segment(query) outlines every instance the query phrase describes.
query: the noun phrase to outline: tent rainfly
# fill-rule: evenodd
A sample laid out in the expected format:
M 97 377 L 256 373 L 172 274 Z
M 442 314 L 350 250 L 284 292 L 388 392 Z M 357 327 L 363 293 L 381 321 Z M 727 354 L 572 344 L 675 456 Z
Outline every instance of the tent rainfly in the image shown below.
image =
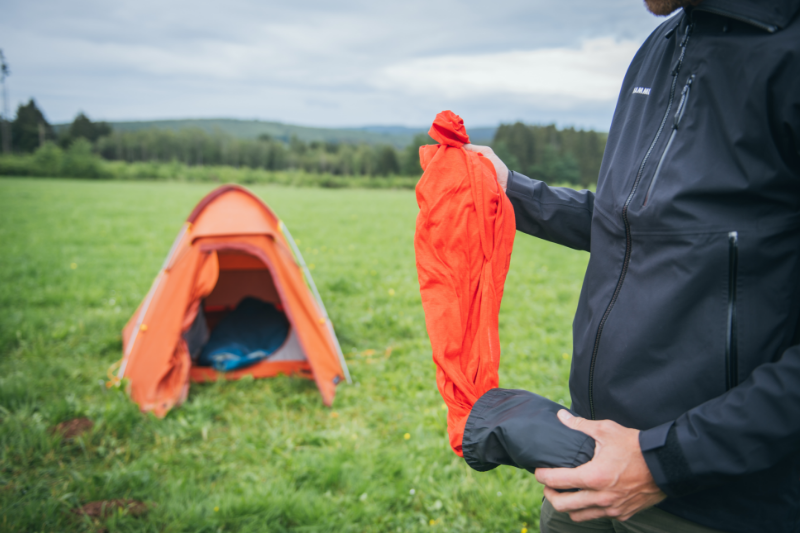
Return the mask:
M 211 192 L 193 210 L 175 240 L 161 269 L 144 299 L 123 330 L 123 355 L 112 383 L 127 379 L 127 391 L 141 409 L 162 416 L 187 398 L 190 382 L 212 381 L 219 378 L 236 379 L 249 375 L 259 378 L 280 374 L 295 375 L 314 380 L 326 406 L 332 405 L 337 384 L 344 380 L 350 383 L 350 376 L 330 319 L 300 252 L 285 225 L 260 199 L 243 187 L 227 184 Z M 273 304 L 284 312 L 290 325 L 288 337 L 278 350 L 265 359 L 245 368 L 224 373 L 193 364 L 186 337 L 202 310 L 211 327 L 248 296 Z

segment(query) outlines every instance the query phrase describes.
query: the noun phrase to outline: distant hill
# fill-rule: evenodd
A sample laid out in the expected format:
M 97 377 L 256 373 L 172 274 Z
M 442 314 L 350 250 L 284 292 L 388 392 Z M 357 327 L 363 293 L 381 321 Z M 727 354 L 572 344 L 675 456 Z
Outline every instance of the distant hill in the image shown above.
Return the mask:
M 347 143 L 388 144 L 400 148 L 407 146 L 416 134 L 427 132 L 427 127 L 413 128 L 401 126 L 371 126 L 352 128 L 318 128 L 255 120 L 221 119 L 185 119 L 179 120 L 130 121 L 126 122 L 108 122 L 115 131 L 134 131 L 152 128 L 178 130 L 189 128 L 198 128 L 209 133 L 220 132 L 242 139 L 254 139 L 265 133 L 273 138 L 288 141 L 293 135 L 305 142 L 319 141 L 324 142 Z M 470 129 L 471 138 L 475 143 L 490 142 L 497 127 L 480 127 Z M 69 124 L 59 124 L 55 125 L 57 131 L 69 126 Z

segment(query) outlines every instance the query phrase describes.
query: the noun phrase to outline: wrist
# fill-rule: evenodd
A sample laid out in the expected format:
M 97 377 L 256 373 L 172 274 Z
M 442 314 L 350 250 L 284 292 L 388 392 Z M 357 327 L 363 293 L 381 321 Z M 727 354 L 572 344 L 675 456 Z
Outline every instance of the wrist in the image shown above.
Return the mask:
M 641 430 L 634 430 L 630 436 L 630 446 L 633 451 L 634 456 L 633 461 L 637 478 L 646 491 L 651 492 L 661 492 L 655 480 L 641 447 Z

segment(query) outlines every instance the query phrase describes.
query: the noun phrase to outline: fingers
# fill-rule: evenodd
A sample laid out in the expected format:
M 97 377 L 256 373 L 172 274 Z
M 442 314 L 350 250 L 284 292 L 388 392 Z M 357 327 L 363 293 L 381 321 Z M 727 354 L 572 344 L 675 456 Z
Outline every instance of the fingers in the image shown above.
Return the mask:
M 619 520 L 616 515 L 618 514 L 608 509 L 595 507 L 569 513 L 570 519 L 574 522 L 583 522 L 600 518 L 613 518 Z
M 480 153 L 485 155 L 489 154 L 493 154 L 492 148 L 488 146 L 469 144 L 465 144 L 463 147 L 467 150 L 474 152 Z
M 589 490 L 583 490 L 575 492 L 569 492 L 561 493 L 547 486 L 544 491 L 544 495 L 551 503 L 556 510 L 569 513 L 591 508 L 606 508 L 614 504 L 611 493 L 601 492 Z
M 643 507 L 641 507 L 618 501 L 615 494 L 608 492 L 588 490 L 568 493 L 561 493 L 549 488 L 545 488 L 544 495 L 557 511 L 568 513 L 573 521 L 580 522 L 600 518 L 614 518 L 624 522 Z
M 567 409 L 562 409 L 558 411 L 557 416 L 562 423 L 568 427 L 575 430 L 580 431 L 598 441 L 602 440 L 605 433 L 609 428 L 610 424 L 616 424 L 608 420 L 599 421 L 589 420 L 572 415 Z
M 590 488 L 586 478 L 587 478 L 586 472 L 589 468 L 591 462 L 576 468 L 537 468 L 535 472 L 535 476 L 538 482 L 552 489 L 583 489 Z
M 509 172 L 507 166 L 503 162 L 493 151 L 491 147 L 478 145 L 467 144 L 463 146 L 466 150 L 482 154 L 485 158 L 491 162 L 495 170 L 499 186 L 500 186 L 504 192 L 507 188 L 508 176 Z
M 624 522 L 640 511 L 658 503 L 662 499 L 649 499 L 637 497 L 626 499 L 620 499 L 619 495 L 608 491 L 593 491 L 589 490 L 570 493 L 561 493 L 549 488 L 545 488 L 544 495 L 556 511 L 568 513 L 573 521 L 578 522 L 600 518 L 613 518 L 619 521 Z
M 595 505 L 597 493 L 592 491 L 582 491 L 571 493 L 561 493 L 549 488 L 545 488 L 544 495 L 556 511 L 569 514 L 571 520 L 575 522 L 581 522 L 589 520 L 608 517 L 609 510 L 604 507 Z

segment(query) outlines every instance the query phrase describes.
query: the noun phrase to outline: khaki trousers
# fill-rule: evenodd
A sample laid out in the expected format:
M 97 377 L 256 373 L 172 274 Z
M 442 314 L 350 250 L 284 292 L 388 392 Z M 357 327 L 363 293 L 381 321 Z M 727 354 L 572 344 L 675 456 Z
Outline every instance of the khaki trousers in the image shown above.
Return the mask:
M 541 533 L 723 533 L 718 530 L 712 529 L 696 524 L 657 508 L 651 507 L 636 514 L 626 521 L 622 522 L 612 519 L 599 519 L 578 523 L 572 521 L 567 513 L 562 513 L 555 510 L 549 501 L 545 499 L 542 506 L 540 524 Z

